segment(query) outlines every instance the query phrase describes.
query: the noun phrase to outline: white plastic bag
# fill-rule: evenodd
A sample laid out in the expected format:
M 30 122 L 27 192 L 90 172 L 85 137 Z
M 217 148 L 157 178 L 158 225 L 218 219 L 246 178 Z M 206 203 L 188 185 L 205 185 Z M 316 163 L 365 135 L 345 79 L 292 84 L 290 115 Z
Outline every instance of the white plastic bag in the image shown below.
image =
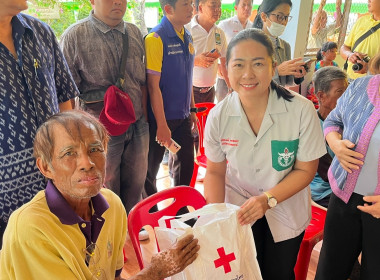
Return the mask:
M 210 204 L 193 212 L 179 216 L 179 220 L 172 217 L 162 217 L 159 221 L 160 226 L 155 228 L 157 240 L 161 250 L 168 248 L 177 240 L 191 233 L 199 240 L 200 249 L 198 258 L 182 272 L 171 277 L 171 280 L 258 280 L 262 279 L 256 256 L 256 249 L 251 229 L 249 225 L 242 226 L 238 223 L 236 214 L 239 207 L 231 204 L 223 203 L 218 204 Z M 184 223 L 184 221 L 199 217 L 193 228 Z M 170 228 L 167 227 L 170 219 Z

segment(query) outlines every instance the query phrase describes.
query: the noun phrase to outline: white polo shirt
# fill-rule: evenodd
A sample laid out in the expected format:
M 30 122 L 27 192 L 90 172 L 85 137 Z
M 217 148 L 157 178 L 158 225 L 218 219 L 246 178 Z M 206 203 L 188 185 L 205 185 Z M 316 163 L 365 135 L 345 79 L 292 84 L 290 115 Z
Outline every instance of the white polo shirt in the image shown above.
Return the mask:
M 225 35 L 223 31 L 218 27 L 215 24 L 208 33 L 198 22 L 197 19 L 197 15 L 192 18 L 192 19 L 189 25 L 187 26 L 193 38 L 193 44 L 195 51 L 195 56 L 205 52 L 208 52 L 214 49 L 218 50 L 222 57 L 226 57 L 227 43 Z M 206 68 L 194 66 L 193 75 L 193 85 L 197 87 L 210 87 L 214 85 L 216 80 L 217 72 L 218 68 L 218 64 L 216 61 L 212 66 Z
M 226 194 L 225 201 L 240 206 L 251 196 L 256 196 L 272 188 L 291 172 L 295 159 L 306 162 L 317 159 L 326 153 L 324 139 L 317 114 L 312 103 L 301 95 L 295 94 L 290 103 L 282 98 L 278 99 L 276 91 L 271 90 L 269 96 L 268 103 L 259 132 L 257 136 L 253 133 L 240 102 L 238 93 L 234 92 L 229 95 L 212 109 L 207 119 L 204 137 L 205 151 L 207 158 L 214 162 L 228 161 L 226 175 Z M 308 225 L 311 218 L 310 189 L 307 187 L 288 199 L 280 203 L 275 207 L 269 210 L 265 214 L 275 242 L 279 242 L 293 238 L 302 233 Z
M 242 25 L 237 16 L 236 14 L 235 16 L 221 21 L 218 25 L 218 27 L 222 29 L 224 31 L 227 41 L 227 45 L 231 40 L 232 38 L 236 36 L 237 33 L 243 30 L 248 28 L 252 28 L 253 24 L 252 22 L 248 20 L 245 29 Z

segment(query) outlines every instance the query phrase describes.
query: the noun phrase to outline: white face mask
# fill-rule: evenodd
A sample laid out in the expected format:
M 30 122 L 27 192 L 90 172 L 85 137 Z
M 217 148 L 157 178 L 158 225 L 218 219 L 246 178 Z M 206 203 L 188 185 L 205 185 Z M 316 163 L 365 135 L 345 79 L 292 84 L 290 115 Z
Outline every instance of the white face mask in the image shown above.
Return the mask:
M 286 25 L 278 24 L 280 23 L 273 22 L 268 19 L 271 23 L 271 26 L 269 27 L 267 27 L 268 32 L 274 37 L 277 37 L 282 35 L 286 27 Z

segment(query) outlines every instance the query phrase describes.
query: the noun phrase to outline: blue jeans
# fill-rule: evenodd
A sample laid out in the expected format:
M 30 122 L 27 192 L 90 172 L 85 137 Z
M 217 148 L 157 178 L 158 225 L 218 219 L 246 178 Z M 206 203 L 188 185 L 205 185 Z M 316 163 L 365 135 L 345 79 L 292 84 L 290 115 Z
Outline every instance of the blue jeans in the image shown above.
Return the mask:
M 106 172 L 105 185 L 119 196 L 128 213 L 141 199 L 147 172 L 149 142 L 149 126 L 144 117 L 142 117 L 130 126 L 126 132 L 118 136 L 111 136 L 108 146 L 106 168 Z

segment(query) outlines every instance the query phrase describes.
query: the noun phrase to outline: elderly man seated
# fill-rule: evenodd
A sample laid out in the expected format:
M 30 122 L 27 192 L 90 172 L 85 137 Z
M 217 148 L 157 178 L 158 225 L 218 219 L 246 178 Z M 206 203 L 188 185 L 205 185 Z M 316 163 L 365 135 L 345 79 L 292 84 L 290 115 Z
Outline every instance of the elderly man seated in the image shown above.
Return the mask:
M 12 214 L 4 236 L 3 249 L 0 256 L 0 279 L 121 279 L 120 274 L 123 267 L 123 248 L 127 233 L 127 219 L 124 207 L 117 195 L 103 187 L 108 137 L 106 130 L 97 120 L 85 112 L 75 111 L 68 111 L 53 116 L 38 129 L 34 144 L 34 153 L 39 170 L 48 179 L 46 190 L 40 192 L 30 201 Z M 199 246 L 193 236 L 188 236 L 177 243 L 169 250 L 163 251 L 152 257 L 151 264 L 131 279 L 162 279 L 179 272 L 196 259 Z
M 321 125 L 321 130 L 323 127 L 323 122 L 331 111 L 336 107 L 337 101 L 344 92 L 348 85 L 346 73 L 337 67 L 333 66 L 328 66 L 320 69 L 313 74 L 313 83 L 315 91 L 319 104 L 319 110 L 317 111 Z M 328 152 L 320 158 L 317 172 L 313 180 L 310 184 L 312 200 L 325 207 L 328 207 L 331 192 L 332 192 L 328 179 L 327 173 L 332 161 L 334 154 L 331 150 L 328 145 L 326 145 Z

